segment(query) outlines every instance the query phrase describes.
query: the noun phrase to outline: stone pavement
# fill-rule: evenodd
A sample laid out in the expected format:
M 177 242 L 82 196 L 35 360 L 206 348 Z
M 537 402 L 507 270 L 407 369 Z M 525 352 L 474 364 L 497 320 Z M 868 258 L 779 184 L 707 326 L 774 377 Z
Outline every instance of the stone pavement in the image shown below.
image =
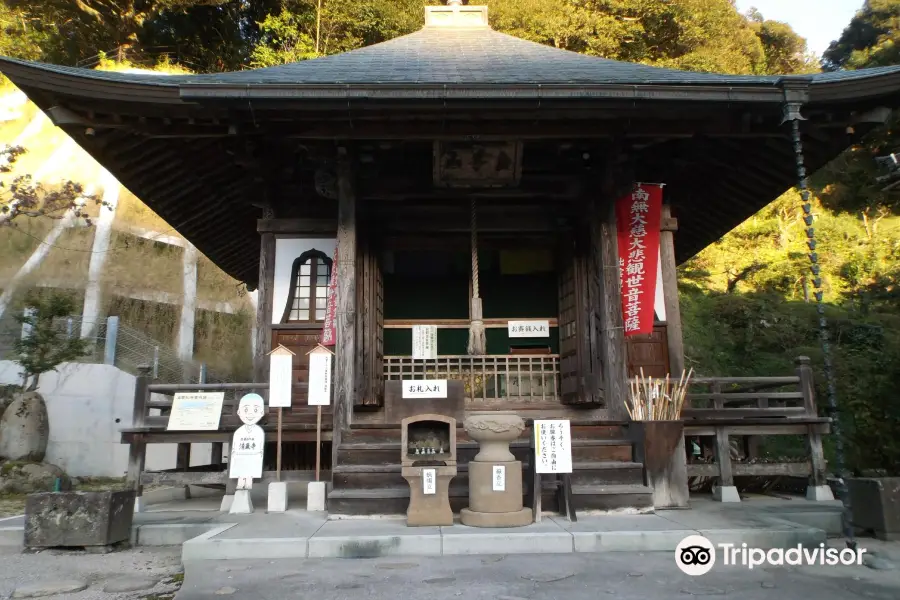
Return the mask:
M 900 571 L 876 571 L 863 566 L 843 567 L 769 567 L 752 569 L 718 565 L 707 575 L 691 577 L 678 571 L 672 553 L 619 552 L 600 554 L 537 554 L 388 558 L 353 560 L 329 559 L 289 559 L 186 562 L 185 582 L 174 600 L 220 600 L 231 597 L 243 600 L 310 598 L 321 600 L 386 600 L 426 598 L 430 600 L 594 600 L 613 597 L 619 600 L 667 600 L 697 596 L 713 596 L 739 600 L 759 600 L 811 598 L 818 600 L 848 600 L 852 599 L 895 600 L 900 597 Z

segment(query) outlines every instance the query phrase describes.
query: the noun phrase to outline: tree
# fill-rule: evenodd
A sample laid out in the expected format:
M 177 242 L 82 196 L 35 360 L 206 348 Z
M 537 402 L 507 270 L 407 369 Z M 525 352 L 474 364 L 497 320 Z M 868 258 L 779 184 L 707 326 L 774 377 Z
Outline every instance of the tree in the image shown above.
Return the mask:
M 853 146 L 811 179 L 826 206 L 834 210 L 858 214 L 864 220 L 874 219 L 886 213 L 895 213 L 900 206 L 900 188 L 887 189 L 878 179 L 879 171 L 876 158 L 898 151 L 900 147 L 900 117 L 894 115 L 885 127 L 875 130 L 861 143 Z M 900 0 L 867 0 L 840 37 L 830 45 L 823 58 L 823 66 L 830 70 L 846 70 L 900 64 Z
M 99 196 L 86 194 L 82 185 L 71 181 L 66 181 L 57 187 L 49 188 L 38 182 L 33 182 L 31 175 L 18 175 L 8 185 L 0 179 L 0 226 L 14 225 L 17 218 L 42 216 L 59 220 L 69 214 L 77 218 L 84 218 L 87 223 L 91 224 L 91 218 L 84 208 L 92 203 L 102 207 L 103 203 Z M 0 174 L 11 173 L 18 157 L 25 153 L 25 149 L 19 146 L 7 146 L 0 149 Z
M 763 20 L 756 23 L 753 27 L 763 46 L 765 58 L 765 72 L 771 74 L 782 74 L 811 73 L 820 70 L 815 60 L 808 52 L 806 40 L 796 33 L 789 24 L 777 21 Z
M 833 42 L 825 52 L 823 58 L 823 67 L 827 70 L 854 69 L 866 67 L 900 64 L 900 0 L 866 0 L 863 6 L 854 17 L 839 39 Z
M 89 341 L 74 335 L 69 335 L 58 326 L 57 319 L 68 317 L 74 312 L 75 307 L 71 297 L 56 293 L 44 297 L 34 296 L 27 299 L 26 303 L 32 310 L 16 317 L 16 321 L 25 328 L 26 334 L 16 341 L 14 345 L 15 360 L 22 368 L 23 388 L 27 391 L 34 391 L 38 387 L 40 375 L 55 370 L 61 363 L 77 360 L 86 354 Z
M 251 51 L 251 66 L 260 67 L 275 65 L 344 52 L 383 41 L 412 32 L 421 27 L 423 2 L 419 0 L 287 0 L 282 2 L 279 11 L 270 13 L 258 24 L 260 32 L 259 42 Z
M 119 60 L 125 60 L 131 52 L 142 50 L 140 35 L 152 20 L 169 13 L 183 13 L 197 7 L 219 6 L 227 3 L 248 4 L 242 0 L 3 0 L 7 5 L 33 21 L 55 24 L 56 30 L 42 45 L 43 55 L 59 62 L 74 62 L 91 57 L 102 51 L 117 50 Z M 216 41 L 210 40 L 211 45 Z

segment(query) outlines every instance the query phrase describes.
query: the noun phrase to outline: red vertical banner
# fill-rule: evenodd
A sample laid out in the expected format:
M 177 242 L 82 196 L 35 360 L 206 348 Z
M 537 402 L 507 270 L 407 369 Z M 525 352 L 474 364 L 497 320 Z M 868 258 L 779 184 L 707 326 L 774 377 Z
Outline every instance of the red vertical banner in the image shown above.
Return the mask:
M 659 253 L 662 197 L 662 184 L 636 184 L 632 193 L 618 200 L 616 204 L 616 214 L 620 272 L 625 336 L 653 333 L 655 294 Z
M 337 283 L 338 263 L 339 259 L 337 247 L 334 252 L 326 308 L 323 330 L 320 339 L 320 343 L 324 346 L 334 346 L 336 343 L 336 328 L 337 290 Z

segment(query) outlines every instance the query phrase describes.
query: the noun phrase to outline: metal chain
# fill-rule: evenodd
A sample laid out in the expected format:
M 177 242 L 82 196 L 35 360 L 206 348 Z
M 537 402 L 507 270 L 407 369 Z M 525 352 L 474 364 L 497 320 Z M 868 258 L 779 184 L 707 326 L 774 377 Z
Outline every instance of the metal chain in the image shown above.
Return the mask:
M 814 295 L 816 302 L 818 317 L 819 334 L 823 355 L 824 369 L 827 391 L 827 414 L 832 420 L 832 428 L 835 444 L 835 458 L 834 462 L 838 496 L 843 505 L 842 519 L 848 547 L 856 549 L 852 521 L 852 509 L 845 479 L 845 460 L 843 431 L 837 405 L 837 396 L 827 321 L 825 313 L 823 285 L 816 247 L 817 247 L 811 201 L 799 122 L 802 118 L 797 107 L 786 107 L 786 119 L 790 119 L 799 190 L 801 195 L 809 254 L 810 270 L 813 276 Z
M 472 276 L 473 294 L 473 298 L 479 298 L 479 263 L 477 243 L 477 229 L 476 206 L 476 199 L 472 198 L 470 207 L 471 245 Z

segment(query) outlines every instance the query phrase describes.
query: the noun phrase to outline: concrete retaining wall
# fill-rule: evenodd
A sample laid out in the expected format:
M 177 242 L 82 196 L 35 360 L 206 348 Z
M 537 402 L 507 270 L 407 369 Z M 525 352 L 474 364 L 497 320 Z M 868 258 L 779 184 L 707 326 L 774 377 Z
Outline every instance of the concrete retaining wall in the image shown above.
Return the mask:
M 50 423 L 50 434 L 46 462 L 56 464 L 72 476 L 117 477 L 125 475 L 127 467 L 128 446 L 120 443 L 120 429 L 131 427 L 135 377 L 111 365 L 99 364 L 63 363 L 56 372 L 46 373 L 41 376 L 38 391 L 46 401 Z M 155 444 L 148 446 L 146 465 L 147 470 L 159 470 L 175 468 L 176 444 Z M 18 365 L 11 361 L 0 361 L 0 384 L 15 384 L 21 382 Z M 211 444 L 192 444 L 191 465 L 209 464 Z

